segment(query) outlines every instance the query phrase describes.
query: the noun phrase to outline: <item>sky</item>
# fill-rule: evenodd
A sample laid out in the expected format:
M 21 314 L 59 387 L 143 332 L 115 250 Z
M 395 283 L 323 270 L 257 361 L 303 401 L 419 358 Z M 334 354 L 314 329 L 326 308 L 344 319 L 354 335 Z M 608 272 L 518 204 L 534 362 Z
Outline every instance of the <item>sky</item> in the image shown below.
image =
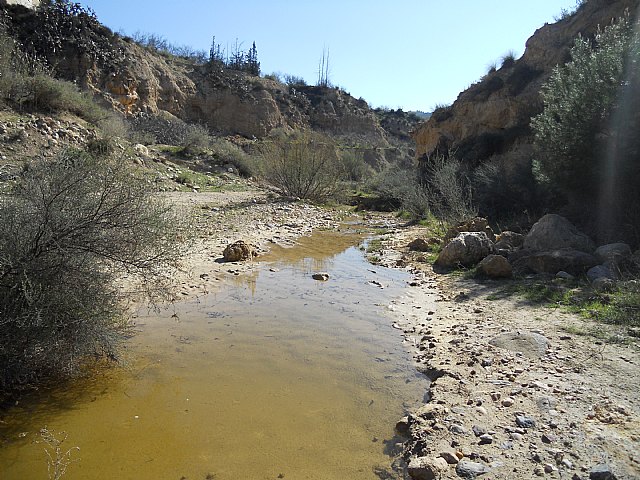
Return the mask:
M 178 2 L 157 0 L 86 0 L 79 3 L 94 10 L 99 20 L 114 31 L 129 34 L 138 32 L 159 34 L 173 44 L 184 45 L 209 52 L 213 35 L 223 47 L 232 47 L 237 40 L 246 51 L 255 40 L 263 75 L 278 72 L 302 77 L 310 84 L 315 84 L 318 77 L 318 65 L 324 51 L 329 51 L 329 80 L 358 98 L 362 97 L 373 107 L 401 108 L 407 110 L 433 111 L 434 106 L 453 103 L 459 93 L 485 74 L 489 65 L 511 51 L 518 57 L 524 52 L 526 40 L 544 23 L 553 23 L 563 9 L 573 10 L 577 0 L 326 0 L 318 1 L 296 0 L 182 0 Z

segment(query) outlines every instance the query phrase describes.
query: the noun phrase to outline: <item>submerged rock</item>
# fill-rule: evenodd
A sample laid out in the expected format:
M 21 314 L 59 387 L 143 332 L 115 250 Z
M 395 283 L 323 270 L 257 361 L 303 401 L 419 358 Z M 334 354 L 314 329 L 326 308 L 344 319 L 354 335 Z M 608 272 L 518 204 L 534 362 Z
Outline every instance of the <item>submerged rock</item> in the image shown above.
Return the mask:
M 320 272 L 312 274 L 312 278 L 315 280 L 320 281 L 327 281 L 330 277 L 328 273 L 324 272 Z

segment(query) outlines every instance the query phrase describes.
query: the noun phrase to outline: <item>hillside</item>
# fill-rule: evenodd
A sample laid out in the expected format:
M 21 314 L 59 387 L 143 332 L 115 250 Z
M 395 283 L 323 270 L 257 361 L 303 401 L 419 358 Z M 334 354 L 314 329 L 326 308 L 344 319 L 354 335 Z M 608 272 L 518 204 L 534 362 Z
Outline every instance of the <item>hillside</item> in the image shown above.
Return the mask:
M 218 62 L 182 57 L 141 45 L 130 38 L 115 34 L 101 24 L 98 19 L 84 11 L 68 12 L 64 15 L 44 15 L 41 11 L 6 4 L 2 7 L 8 32 L 24 46 L 25 51 L 46 59 L 58 77 L 78 84 L 129 117 L 141 114 L 152 115 L 170 114 L 189 123 L 201 124 L 217 135 L 237 135 L 248 138 L 263 138 L 276 129 L 295 130 L 311 128 L 337 138 L 340 144 L 374 148 L 393 159 L 413 155 L 408 132 L 420 122 L 416 116 L 406 115 L 402 122 L 386 129 L 380 118 L 364 99 L 357 99 L 339 88 L 281 83 L 276 80 L 231 69 Z
M 605 26 L 624 14 L 626 9 L 635 14 L 640 4 L 638 0 L 590 0 L 581 4 L 575 13 L 553 24 L 547 24 L 537 30 L 527 42 L 525 52 L 520 59 L 507 58 L 496 68 L 491 70 L 480 80 L 461 93 L 451 106 L 437 109 L 429 120 L 420 125 L 413 133 L 416 144 L 416 157 L 428 155 L 436 151 L 455 151 L 462 161 L 475 166 L 493 156 L 510 152 L 527 154 L 530 150 L 532 139 L 529 125 L 531 117 L 542 111 L 542 103 L 539 93 L 541 87 L 549 77 L 556 65 L 563 64 L 569 60 L 569 51 L 577 36 L 589 37 L 594 35 L 599 25 Z

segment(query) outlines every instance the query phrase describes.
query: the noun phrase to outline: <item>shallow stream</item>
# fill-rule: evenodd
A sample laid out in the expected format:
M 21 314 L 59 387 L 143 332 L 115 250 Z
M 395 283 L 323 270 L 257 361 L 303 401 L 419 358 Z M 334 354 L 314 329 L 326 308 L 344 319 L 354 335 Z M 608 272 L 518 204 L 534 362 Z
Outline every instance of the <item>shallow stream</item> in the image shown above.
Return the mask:
M 41 427 L 68 434 L 61 451 L 77 446 L 64 479 L 204 480 L 271 479 L 377 479 L 376 469 L 388 469 L 395 444 L 393 426 L 407 408 L 423 399 L 427 382 L 416 373 L 409 354 L 403 350 L 399 331 L 393 329 L 385 310 L 390 301 L 401 294 L 408 278 L 406 273 L 370 265 L 357 245 L 363 240 L 360 235 L 325 232 L 301 240 L 298 246 L 288 249 L 274 248 L 254 274 L 232 276 L 221 291 L 158 312 L 141 310 L 137 319 L 139 334 L 130 340 L 125 353 L 125 367 L 111 369 L 71 389 L 49 393 L 36 404 L 17 405 L 0 423 L 0 480 L 47 479 L 47 458 L 42 445 L 34 443 Z M 324 283 L 311 279 L 312 272 L 327 271 L 331 278 Z

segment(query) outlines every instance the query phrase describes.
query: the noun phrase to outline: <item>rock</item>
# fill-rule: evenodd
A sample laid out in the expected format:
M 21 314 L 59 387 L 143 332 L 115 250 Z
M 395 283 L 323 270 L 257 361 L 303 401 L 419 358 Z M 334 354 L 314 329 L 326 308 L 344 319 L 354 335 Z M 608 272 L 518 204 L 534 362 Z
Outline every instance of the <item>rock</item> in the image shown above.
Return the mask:
M 592 468 L 589 475 L 590 480 L 617 480 L 617 477 L 613 473 L 610 468 L 607 464 L 599 464 Z
M 312 274 L 312 278 L 315 280 L 322 281 L 327 281 L 330 277 L 328 273 L 324 272 L 320 272 Z
M 509 397 L 502 400 L 501 404 L 505 407 L 509 407 L 513 406 L 515 402 L 514 399 Z
M 598 247 L 595 252 L 595 256 L 601 263 L 606 264 L 618 265 L 622 261 L 633 254 L 629 245 L 625 243 L 613 243 Z
M 523 243 L 524 239 L 524 235 L 510 231 L 504 231 L 497 236 L 495 245 L 496 251 L 511 252 L 521 247 Z
M 433 246 L 437 245 L 441 242 L 439 240 L 434 238 L 430 238 L 426 240 L 421 238 L 417 238 L 408 244 L 408 249 L 412 251 L 425 252 L 430 252 Z
M 491 278 L 510 278 L 513 272 L 512 267 L 508 260 L 504 257 L 500 255 L 495 255 L 491 254 L 484 258 L 477 266 L 477 272 L 481 275 Z
M 462 425 L 458 424 L 453 424 L 449 427 L 449 431 L 456 434 L 465 434 L 468 432 L 467 431 Z
M 470 266 L 474 265 L 493 252 L 493 245 L 487 236 L 484 232 L 463 232 L 459 234 L 444 247 L 440 253 L 435 263 L 439 267 L 452 267 L 460 265 L 466 266 Z
M 599 292 L 612 292 L 615 288 L 615 283 L 612 279 L 606 278 L 601 277 L 594 280 L 591 285 L 593 289 Z
M 558 278 L 566 280 L 571 280 L 575 279 L 575 276 L 567 272 L 560 270 L 562 271 L 557 272 L 555 276 Z
M 509 331 L 492 338 L 489 343 L 494 346 L 516 352 L 522 352 L 527 358 L 537 358 L 541 357 L 546 353 L 548 346 L 548 341 L 543 335 L 536 333 L 510 332 Z
M 586 274 L 588 280 L 592 283 L 599 279 L 617 280 L 619 277 L 618 273 L 614 266 L 610 264 L 604 264 L 600 265 L 597 265 L 589 269 Z
M 531 428 L 535 427 L 536 424 L 534 419 L 530 417 L 523 415 L 517 415 L 516 418 L 516 423 L 519 427 L 524 428 Z
M 556 274 L 561 271 L 567 272 L 573 275 L 581 275 L 598 263 L 596 257 L 579 250 L 567 249 L 537 252 L 524 255 L 516 260 L 514 266 L 517 269 L 527 269 L 537 273 L 547 273 Z
M 580 231 L 564 217 L 554 214 L 547 214 L 534 224 L 530 231 L 524 239 L 523 244 L 524 249 L 536 252 L 560 250 L 565 249 L 575 250 L 590 254 L 594 252 L 596 247 L 592 240 L 586 235 Z
M 456 472 L 460 477 L 471 480 L 475 479 L 478 476 L 488 473 L 490 470 L 488 467 L 482 464 L 470 461 L 465 460 L 461 460 L 456 466 Z
M 223 257 L 226 262 L 234 262 L 241 261 L 250 260 L 257 256 L 256 247 L 241 240 L 229 245 L 224 249 L 223 253 Z
M 445 237 L 445 242 L 447 242 L 463 232 L 481 232 L 485 233 L 492 243 L 494 242 L 496 237 L 486 218 L 479 217 L 475 217 L 449 229 Z
M 405 416 L 396 423 L 395 430 L 397 434 L 403 437 L 408 438 L 410 434 L 410 426 L 409 417 Z
M 435 458 L 421 457 L 415 457 L 410 460 L 407 471 L 412 479 L 417 480 L 434 480 L 440 478 L 441 474 L 448 469 L 448 463 L 444 458 L 440 457 Z
M 133 147 L 134 151 L 139 154 L 144 156 L 147 157 L 149 156 L 149 152 L 148 148 L 144 145 L 140 144 L 135 144 Z
M 483 427 L 478 425 L 473 425 L 472 430 L 474 434 L 476 437 L 480 437 L 485 434 L 486 434 L 487 430 Z
M 439 453 L 439 457 L 443 458 L 448 464 L 453 465 L 457 464 L 459 461 L 459 459 L 455 452 L 456 451 L 448 450 L 444 450 Z
M 493 443 L 493 438 L 490 434 L 486 433 L 479 437 L 479 443 L 480 445 L 489 444 Z

